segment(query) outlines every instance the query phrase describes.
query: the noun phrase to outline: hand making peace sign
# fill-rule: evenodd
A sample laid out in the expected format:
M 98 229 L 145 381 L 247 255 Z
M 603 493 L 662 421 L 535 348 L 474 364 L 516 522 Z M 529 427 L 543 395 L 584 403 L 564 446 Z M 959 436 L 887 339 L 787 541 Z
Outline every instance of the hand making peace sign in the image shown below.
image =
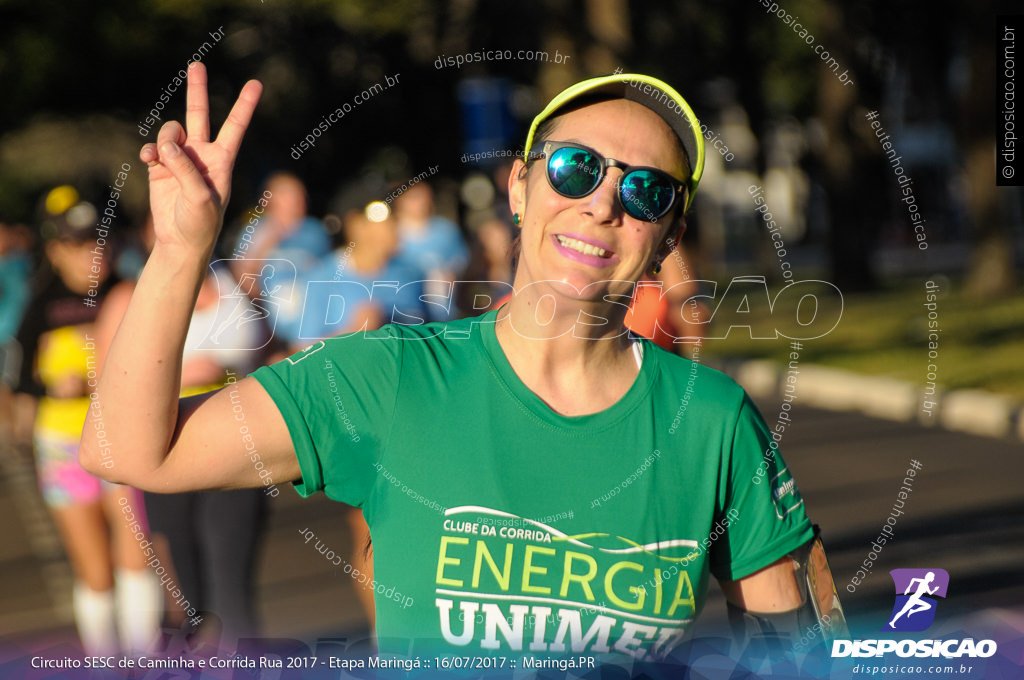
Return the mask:
M 152 211 L 157 244 L 182 248 L 208 257 L 217 238 L 230 193 L 232 171 L 242 140 L 262 91 L 262 84 L 254 79 L 246 83 L 215 140 L 211 142 L 206 68 L 196 61 L 189 66 L 186 108 L 186 129 L 176 121 L 169 121 L 161 127 L 156 142 L 143 145 L 139 158 L 149 166 L 150 207 Z

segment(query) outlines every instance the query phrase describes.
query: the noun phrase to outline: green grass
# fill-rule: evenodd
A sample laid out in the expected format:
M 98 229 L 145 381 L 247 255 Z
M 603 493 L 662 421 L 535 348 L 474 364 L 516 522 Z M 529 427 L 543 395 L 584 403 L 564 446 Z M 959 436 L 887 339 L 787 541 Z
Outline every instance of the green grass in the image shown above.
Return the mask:
M 841 318 L 835 329 L 820 338 L 804 341 L 799 361 L 842 368 L 864 374 L 887 376 L 924 384 L 928 362 L 937 364 L 937 384 L 946 389 L 980 389 L 1024 399 L 1024 292 L 996 300 L 979 302 L 963 295 L 954 282 L 952 291 L 939 294 L 936 311 L 940 329 L 937 360 L 928 360 L 928 311 L 925 307 L 925 287 L 922 279 L 876 294 L 844 295 Z M 725 339 L 706 341 L 705 355 L 709 357 L 788 359 L 789 341 L 781 337 L 775 340 L 751 340 L 749 331 L 742 327 L 733 329 Z M 770 313 L 765 303 L 759 306 L 751 296 L 751 319 L 765 327 L 780 327 L 795 318 L 796 300 L 782 299 Z M 721 334 L 728 325 L 727 306 L 723 306 L 713 321 L 711 335 Z M 837 312 L 839 304 L 822 308 L 824 317 Z M 783 320 L 781 324 L 773 324 L 774 319 Z M 810 317 L 810 309 L 802 311 Z

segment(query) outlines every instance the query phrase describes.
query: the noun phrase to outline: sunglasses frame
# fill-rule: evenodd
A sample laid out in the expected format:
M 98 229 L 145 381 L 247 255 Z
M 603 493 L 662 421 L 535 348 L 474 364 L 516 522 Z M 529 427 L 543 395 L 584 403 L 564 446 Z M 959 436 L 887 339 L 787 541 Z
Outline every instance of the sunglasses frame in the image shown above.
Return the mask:
M 623 174 L 616 182 L 616 195 L 619 205 L 623 212 L 634 219 L 653 223 L 670 213 L 680 199 L 688 195 L 689 190 L 687 184 L 675 178 L 665 171 L 651 166 L 636 166 L 627 164 L 612 158 L 606 157 L 590 147 L 576 142 L 564 142 L 547 140 L 534 146 L 530 152 L 526 162 L 545 159 L 550 162 L 553 153 L 564 148 L 573 148 L 592 154 L 598 161 L 599 171 L 593 186 L 590 190 L 579 196 L 567 195 L 553 184 L 549 167 L 545 167 L 545 176 L 551 189 L 563 197 L 574 199 L 587 197 L 598 189 L 605 178 L 608 168 L 619 168 Z M 641 170 L 650 171 L 666 179 L 673 192 L 672 200 L 663 212 L 652 219 L 646 216 L 637 217 L 628 209 L 622 195 L 623 179 L 632 172 Z

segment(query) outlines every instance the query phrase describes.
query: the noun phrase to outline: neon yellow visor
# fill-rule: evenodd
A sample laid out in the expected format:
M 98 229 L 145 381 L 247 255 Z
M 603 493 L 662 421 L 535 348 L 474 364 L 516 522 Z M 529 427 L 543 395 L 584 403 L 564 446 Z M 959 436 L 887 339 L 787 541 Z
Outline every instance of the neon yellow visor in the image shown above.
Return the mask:
M 529 130 L 524 151 L 524 159 L 530 154 L 535 133 L 540 124 L 583 95 L 607 95 L 612 98 L 621 98 L 642 104 L 662 117 L 677 135 L 687 155 L 692 172 L 687 182 L 687 197 L 684 211 L 690 208 L 704 168 L 704 139 L 698 119 L 686 101 L 669 85 L 654 77 L 638 74 L 615 74 L 581 81 L 560 92 L 534 119 Z

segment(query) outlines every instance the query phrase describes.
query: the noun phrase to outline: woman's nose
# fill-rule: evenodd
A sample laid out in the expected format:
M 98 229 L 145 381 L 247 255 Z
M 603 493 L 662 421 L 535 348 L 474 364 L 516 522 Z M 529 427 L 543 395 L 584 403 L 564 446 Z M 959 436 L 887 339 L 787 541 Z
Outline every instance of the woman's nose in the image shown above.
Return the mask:
M 589 195 L 583 199 L 585 210 L 601 223 L 619 220 L 622 216 L 622 211 L 617 199 L 618 184 L 622 174 L 619 169 L 614 169 L 606 173 L 598 187 Z

